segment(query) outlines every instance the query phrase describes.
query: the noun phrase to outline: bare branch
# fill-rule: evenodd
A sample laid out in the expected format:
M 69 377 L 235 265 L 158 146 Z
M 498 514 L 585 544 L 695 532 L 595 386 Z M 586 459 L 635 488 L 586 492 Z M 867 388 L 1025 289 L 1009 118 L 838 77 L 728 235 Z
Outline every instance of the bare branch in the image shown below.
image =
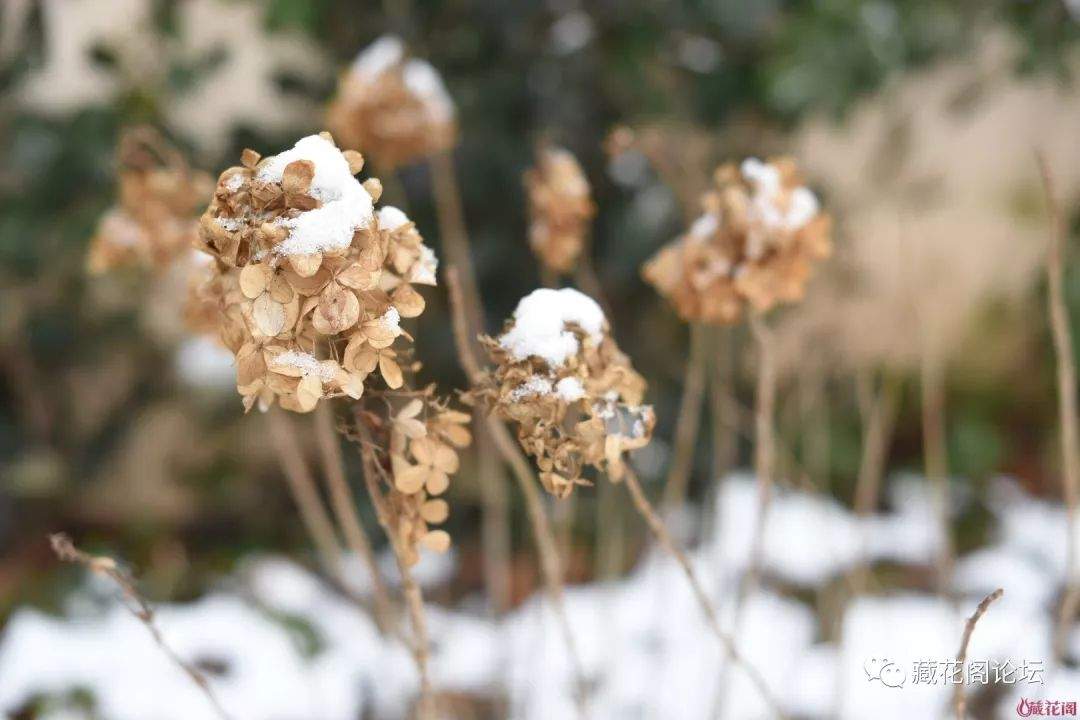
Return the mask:
M 982 600 L 971 617 L 967 620 L 963 634 L 960 647 L 956 657 L 960 671 L 963 672 L 963 668 L 966 661 L 969 643 L 976 625 L 992 603 L 1003 595 L 1003 589 L 999 588 Z M 966 706 L 965 685 L 961 677 L 961 681 L 955 684 L 953 702 L 956 720 L 964 720 L 966 715 Z
M 66 534 L 58 533 L 49 536 L 52 549 L 60 560 L 81 565 L 95 573 L 110 578 L 121 589 L 129 610 L 146 628 L 156 643 L 169 660 L 189 677 L 196 686 L 203 692 L 218 716 L 224 720 L 231 720 L 231 717 L 225 710 L 217 698 L 206 676 L 194 666 L 181 658 L 165 641 L 156 623 L 153 608 L 137 589 L 134 578 L 128 573 L 111 557 L 90 555 L 78 549 Z

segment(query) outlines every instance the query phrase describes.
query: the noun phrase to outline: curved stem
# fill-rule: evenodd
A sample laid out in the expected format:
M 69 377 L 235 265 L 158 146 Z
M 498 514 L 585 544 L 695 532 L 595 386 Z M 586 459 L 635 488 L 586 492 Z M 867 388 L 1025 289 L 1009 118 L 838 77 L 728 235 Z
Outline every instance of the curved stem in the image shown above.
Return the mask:
M 634 471 L 628 465 L 623 478 L 635 507 L 646 521 L 654 536 L 664 550 L 670 554 L 679 564 L 705 616 L 710 629 L 721 642 L 732 664 L 738 666 L 748 677 L 772 712 L 779 717 L 783 717 L 783 713 L 761 674 L 742 657 L 733 640 L 720 626 L 718 615 L 709 597 L 697 576 L 689 559 L 680 546 L 675 542 L 666 526 L 647 498 Z

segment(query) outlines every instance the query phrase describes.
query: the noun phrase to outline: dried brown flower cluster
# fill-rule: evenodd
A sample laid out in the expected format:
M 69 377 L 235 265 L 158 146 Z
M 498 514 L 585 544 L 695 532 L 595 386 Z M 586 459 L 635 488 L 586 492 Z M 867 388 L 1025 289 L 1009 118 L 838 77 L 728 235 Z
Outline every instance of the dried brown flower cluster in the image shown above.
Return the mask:
M 523 298 L 502 336 L 482 339 L 494 365 L 466 399 L 488 405 L 498 416 L 516 423 L 518 439 L 526 453 L 536 458 L 545 490 L 560 498 L 568 496 L 577 484 L 588 484 L 581 476 L 587 466 L 606 473 L 615 482 L 623 477 L 625 452 L 645 446 L 651 439 L 655 418 L 652 408 L 641 403 L 647 385 L 611 337 L 603 314 L 596 302 L 574 289 L 540 289 Z
M 344 395 L 359 399 L 376 369 L 387 387 L 398 388 L 403 382 L 399 337 L 411 340 L 398 321 L 420 315 L 426 304 L 413 285 L 434 285 L 436 259 L 403 212 L 389 206 L 373 211 L 382 186 L 373 178 L 361 184 L 353 177 L 364 165 L 359 152 L 339 151 L 327 133 L 302 139 L 293 149 L 263 160 L 252 150 L 245 151 L 242 164 L 221 174 L 213 199 L 200 221 L 200 247 L 215 258 L 213 275 L 199 287 L 197 308 L 211 302 L 218 308 L 221 340 L 237 357 L 237 386 L 247 410 L 257 403 L 265 409 L 276 400 L 285 409 L 310 412 L 322 398 Z
M 118 203 L 103 216 L 93 237 L 87 258 L 88 269 L 95 274 L 126 266 L 137 266 L 152 270 L 163 270 L 181 255 L 189 252 L 198 232 L 197 214 L 211 193 L 214 184 L 208 175 L 191 169 L 180 154 L 152 129 L 141 127 L 126 131 L 120 138 L 117 150 L 119 193 Z
M 372 156 L 380 169 L 389 170 L 451 148 L 456 140 L 456 126 L 454 106 L 436 70 L 425 61 L 407 57 L 402 40 L 392 36 L 383 36 L 360 54 L 339 81 L 337 96 L 328 109 L 327 124 L 344 147 L 357 148 Z
M 573 270 L 585 246 L 589 225 L 596 211 L 591 195 L 589 184 L 578 162 L 566 149 L 549 147 L 539 150 L 537 165 L 525 173 L 524 180 L 528 196 L 530 217 L 529 242 L 534 253 L 546 267 L 557 273 L 567 273 Z
M 388 501 L 393 511 L 391 519 L 394 529 L 406 550 L 405 561 L 410 565 L 419 560 L 418 549 L 422 547 L 437 552 L 444 552 L 450 546 L 450 536 L 445 530 L 434 530 L 429 526 L 444 523 L 450 510 L 447 502 L 439 497 L 449 488 L 450 476 L 459 470 L 458 449 L 467 447 L 472 440 L 468 427 L 471 415 L 453 409 L 433 396 L 433 388 L 429 388 L 419 397 L 413 398 L 390 417 L 388 442 L 390 466 Z
M 670 300 L 683 320 L 716 323 L 736 323 L 748 303 L 755 311 L 766 311 L 778 303 L 800 301 L 813 265 L 831 254 L 831 219 L 819 210 L 817 199 L 810 190 L 802 186 L 795 163 L 788 158 L 763 162 L 749 158 L 738 167 L 731 163 L 720 167 L 714 175 L 714 188 L 703 196 L 704 212 L 685 234 L 663 248 L 644 267 L 643 276 Z

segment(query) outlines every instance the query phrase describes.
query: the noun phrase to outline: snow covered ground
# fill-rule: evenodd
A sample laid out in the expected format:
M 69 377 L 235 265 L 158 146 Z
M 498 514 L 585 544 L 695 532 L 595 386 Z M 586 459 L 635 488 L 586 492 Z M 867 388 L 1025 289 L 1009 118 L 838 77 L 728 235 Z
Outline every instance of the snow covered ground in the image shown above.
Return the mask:
M 768 519 L 765 547 L 766 583 L 750 598 L 736 623 L 736 589 L 748 558 L 756 505 L 752 477 L 735 475 L 724 480 L 709 534 L 692 557 L 746 658 L 757 667 L 790 714 L 807 718 L 946 718 L 951 686 L 914 683 L 913 662 L 951 658 L 957 651 L 965 618 L 984 595 L 999 586 L 1006 592 L 980 622 L 969 648 L 969 659 L 1043 663 L 1045 682 L 1004 685 L 994 717 L 1015 717 L 1020 698 L 1074 700 L 1080 697 L 1080 672 L 1052 667 L 1050 644 L 1052 609 L 1063 576 L 1065 525 L 1063 508 L 1028 496 L 1007 479 L 995 483 L 989 500 L 997 521 L 990 544 L 958 560 L 953 583 L 962 599 L 957 608 L 931 595 L 913 592 L 869 595 L 850 606 L 841 624 L 840 644 L 825 641 L 817 609 L 827 585 L 840 580 L 865 554 L 873 560 L 913 566 L 929 566 L 939 543 L 925 484 L 916 478 L 894 479 L 889 503 L 895 512 L 862 522 L 837 503 L 820 496 L 790 491 L 778 494 Z M 221 590 L 194 603 L 159 606 L 158 626 L 178 653 L 209 668 L 221 702 L 237 720 L 345 720 L 404 717 L 417 687 L 411 658 L 400 643 L 381 638 L 370 617 L 288 559 L 252 557 Z M 567 594 L 568 611 L 591 687 L 588 712 L 592 718 L 752 718 L 769 716 L 750 683 L 737 669 L 729 669 L 675 563 L 653 552 L 620 582 L 572 587 Z M 202 694 L 165 658 L 136 619 L 116 603 L 107 585 L 91 581 L 68 601 L 65 617 L 57 619 L 30 608 L 17 610 L 0 636 L 0 711 L 13 711 L 35 696 L 85 689 L 96 699 L 97 717 L 58 703 L 48 720 L 99 717 L 109 720 L 197 720 L 214 717 Z M 545 600 L 536 596 L 500 621 L 429 604 L 435 687 L 450 695 L 505 698 L 511 718 L 575 718 L 571 664 Z M 427 558 L 421 568 L 425 584 L 435 586 L 454 570 L 452 561 Z M 868 679 L 890 661 L 906 671 L 903 688 Z M 1080 654 L 1079 633 L 1072 638 L 1073 653 Z

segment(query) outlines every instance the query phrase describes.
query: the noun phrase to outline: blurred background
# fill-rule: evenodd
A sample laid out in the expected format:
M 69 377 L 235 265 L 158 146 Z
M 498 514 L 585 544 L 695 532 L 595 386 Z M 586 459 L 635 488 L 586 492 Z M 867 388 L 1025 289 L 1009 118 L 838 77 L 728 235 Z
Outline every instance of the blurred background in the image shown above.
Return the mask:
M 407 653 L 377 636 L 365 615 L 322 579 L 257 413 L 244 416 L 228 356 L 183 326 L 184 281 L 134 268 L 90 276 L 85 258 L 100 218 L 117 201 L 116 144 L 123 128 L 148 123 L 215 179 L 247 146 L 269 155 L 320 129 L 340 72 L 375 38 L 393 32 L 440 71 L 456 106 L 460 137 L 454 157 L 489 333 L 541 279 L 528 245 L 523 175 L 542 140 L 568 147 L 584 167 L 598 208 L 590 250 L 619 344 L 646 378 L 658 418 L 656 439 L 634 458 L 648 490 L 659 503 L 686 374 L 690 329 L 640 277 L 641 264 L 685 228 L 718 162 L 791 153 L 835 222 L 835 254 L 814 275 L 805 302 L 770 314 L 779 354 L 777 503 L 767 531 L 764 584 L 738 632 L 794 717 L 930 717 L 944 714 L 949 687 L 883 689 L 863 662 L 883 654 L 902 662 L 954 655 L 965 615 L 995 586 L 1007 590 L 972 655 L 1046 662 L 1046 683 L 994 683 L 972 691 L 972 717 L 1014 717 L 1019 698 L 1080 699 L 1080 634 L 1055 654 L 1051 627 L 1065 587 L 1065 530 L 1055 360 L 1046 308 L 1045 256 L 1051 235 L 1035 151 L 1047 158 L 1074 242 L 1080 216 L 1080 4 L 1072 0 L 704 0 L 692 2 L 550 2 L 266 0 L 4 0 L 0 15 L 0 711 L 13 718 L 137 719 L 214 717 L 175 669 L 158 659 L 135 621 L 116 611 L 111 588 L 54 559 L 46 537 L 57 530 L 130 565 L 147 597 L 162 605 L 162 630 L 202 662 L 238 719 L 405 717 L 415 683 Z M 768 715 L 698 628 L 693 600 L 681 598 L 677 572 L 651 553 L 648 532 L 624 496 L 605 485 L 581 490 L 565 548 L 571 617 L 594 689 L 594 717 L 762 717 Z M 508 489 L 512 589 L 507 607 L 495 607 L 485 589 L 482 500 L 470 455 L 449 492 L 453 551 L 420 565 L 436 638 L 436 685 L 445 689 L 447 717 L 574 717 L 558 633 L 545 630 L 536 559 L 521 499 Z M 752 511 L 755 351 L 746 327 L 715 329 L 710 362 L 726 390 L 707 399 L 685 504 L 669 517 L 718 592 L 745 569 Z M 951 517 L 947 536 L 936 523 L 923 446 L 927 346 L 939 362 Z M 434 288 L 413 333 L 425 374 L 447 392 L 466 385 L 454 351 L 443 288 Z M 400 167 L 393 192 L 438 254 L 441 249 L 428 164 Z M 855 515 L 858 479 L 867 473 L 867 427 L 885 397 L 890 408 L 877 506 Z M 1063 285 L 1074 339 L 1080 337 L 1080 265 L 1070 263 Z M 934 583 L 936 557 L 950 543 L 957 559 L 944 592 Z M 606 140 L 619 125 L 633 131 L 634 148 L 614 156 Z M 371 508 L 361 500 L 360 514 L 377 551 L 385 544 Z M 862 593 L 850 590 L 853 568 L 869 566 Z M 350 480 L 360 489 L 360 458 L 346 451 Z M 314 466 L 313 437 L 295 423 Z

